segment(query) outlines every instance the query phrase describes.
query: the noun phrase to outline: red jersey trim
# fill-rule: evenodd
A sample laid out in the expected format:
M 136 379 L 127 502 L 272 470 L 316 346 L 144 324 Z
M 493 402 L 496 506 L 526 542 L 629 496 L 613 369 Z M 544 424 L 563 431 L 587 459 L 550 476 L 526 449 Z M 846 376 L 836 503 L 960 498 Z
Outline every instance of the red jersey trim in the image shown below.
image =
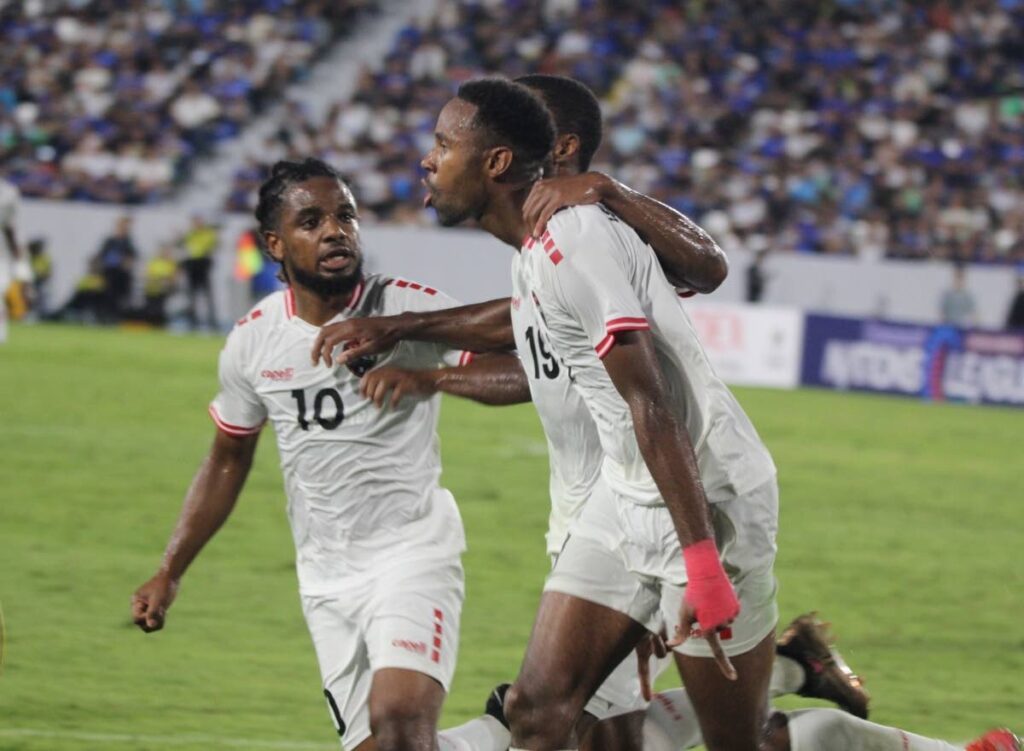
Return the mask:
M 247 436 L 256 434 L 260 432 L 265 421 L 254 427 L 245 427 L 233 425 L 224 421 L 217 412 L 213 404 L 209 404 L 208 412 L 218 428 L 228 434 L 237 437 Z
M 599 358 L 603 359 L 613 347 L 616 340 L 614 334 L 629 331 L 649 330 L 650 326 L 647 320 L 641 317 L 621 317 L 606 321 L 606 336 L 595 346 L 595 350 Z
M 473 360 L 475 356 L 473 352 L 469 351 L 463 351 L 460 356 L 459 363 L 458 363 L 460 367 L 470 364 Z
M 432 296 L 437 294 L 437 289 L 419 283 L 397 278 L 393 278 L 386 282 L 386 286 L 389 286 L 393 285 L 399 288 L 407 288 L 419 291 Z
M 286 317 L 289 319 L 295 317 L 295 306 L 294 293 L 291 287 L 289 287 L 285 290 L 284 297 Z
M 364 291 L 364 284 L 362 279 L 361 279 L 353 292 L 349 302 L 344 311 L 351 311 L 360 301 Z

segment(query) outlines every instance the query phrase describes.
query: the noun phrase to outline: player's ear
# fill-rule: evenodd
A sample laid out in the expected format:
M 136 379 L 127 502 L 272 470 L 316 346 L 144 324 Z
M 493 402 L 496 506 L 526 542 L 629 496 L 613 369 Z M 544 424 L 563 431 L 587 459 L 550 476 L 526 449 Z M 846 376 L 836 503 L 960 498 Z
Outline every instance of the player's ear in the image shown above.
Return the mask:
M 553 153 L 553 159 L 556 165 L 560 165 L 571 161 L 576 158 L 580 148 L 580 140 L 577 134 L 570 133 L 561 135 L 557 139 Z
M 512 150 L 504 146 L 498 146 L 487 150 L 484 160 L 485 171 L 489 177 L 496 180 L 506 176 L 511 168 L 513 161 L 513 154 Z
M 266 230 L 263 234 L 263 239 L 269 255 L 279 264 L 283 263 L 283 244 L 281 238 L 276 232 Z

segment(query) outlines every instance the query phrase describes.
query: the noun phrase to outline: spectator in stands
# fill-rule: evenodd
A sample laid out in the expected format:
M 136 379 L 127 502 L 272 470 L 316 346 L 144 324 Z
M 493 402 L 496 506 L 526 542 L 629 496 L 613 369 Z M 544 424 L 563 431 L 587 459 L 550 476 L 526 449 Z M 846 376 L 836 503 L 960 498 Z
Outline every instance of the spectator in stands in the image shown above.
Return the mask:
M 966 271 L 963 265 L 955 265 L 953 271 L 953 282 L 952 287 L 943 293 L 940 303 L 940 312 L 942 323 L 959 327 L 967 327 L 973 323 L 976 309 L 976 304 L 973 294 L 966 288 Z
M 270 0 L 241 3 L 169 3 L 162 0 L 141 0 L 131 3 L 94 0 L 87 2 L 5 3 L 0 18 L 4 44 L 0 46 L 0 164 L 27 196 L 124 203 L 149 202 L 165 198 L 198 151 L 231 136 L 289 82 L 306 73 L 316 54 L 352 27 L 354 18 L 377 7 L 377 0 L 296 0 L 283 4 Z
M 128 309 L 131 299 L 134 265 L 138 254 L 131 236 L 132 218 L 126 215 L 117 220 L 113 234 L 104 240 L 96 256 L 104 281 L 103 285 L 105 310 L 102 318 L 104 322 L 116 321 L 122 318 Z
M 181 242 L 184 252 L 182 267 L 185 273 L 188 301 L 187 314 L 191 328 L 195 330 L 199 328 L 198 301 L 202 296 L 206 312 L 205 326 L 213 332 L 217 327 L 216 311 L 211 281 L 211 275 L 214 257 L 219 241 L 218 229 L 199 215 L 194 215 L 190 228 L 184 236 Z
M 562 73 L 580 78 L 603 96 L 608 136 L 594 166 L 686 212 L 709 228 L 726 251 L 739 247 L 835 254 L 1004 262 L 1024 260 L 1024 65 L 1010 50 L 1024 49 L 1024 3 L 987 0 L 928 8 L 910 2 L 730 3 L 682 4 L 668 0 L 632 3 L 527 0 L 515 3 L 442 0 L 427 23 L 402 30 L 380 70 L 362 72 L 351 101 L 334 103 L 323 122 L 291 109 L 263 162 L 265 166 L 297 144 L 326 158 L 355 180 L 369 214 L 390 221 L 424 222 L 424 213 L 402 198 L 410 192 L 410 169 L 431 137 L 429 113 L 439 109 L 453 84 L 485 71 Z M 252 199 L 252 164 L 240 170 L 230 202 L 234 210 Z
M 1006 328 L 1010 330 L 1024 330 L 1024 272 L 1018 276 L 1018 288 L 1009 308 L 1006 321 Z

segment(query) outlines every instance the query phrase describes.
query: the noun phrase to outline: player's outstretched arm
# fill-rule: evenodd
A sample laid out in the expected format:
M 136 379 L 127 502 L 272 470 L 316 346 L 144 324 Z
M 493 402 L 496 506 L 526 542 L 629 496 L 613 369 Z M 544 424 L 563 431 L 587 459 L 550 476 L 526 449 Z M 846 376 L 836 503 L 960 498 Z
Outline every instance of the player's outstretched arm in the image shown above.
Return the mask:
M 614 385 L 629 407 L 640 452 L 665 502 L 680 540 L 687 569 L 688 581 L 679 631 L 671 644 L 675 645 L 688 637 L 692 626 L 698 624 L 702 633 L 708 640 L 726 676 L 735 679 L 735 672 L 719 645 L 715 630 L 729 624 L 739 612 L 738 599 L 721 565 L 714 539 L 709 507 L 700 477 L 695 453 L 688 433 L 673 411 L 665 406 L 670 400 L 668 387 L 656 357 L 653 338 L 649 330 L 619 332 L 616 336 L 616 343 L 602 360 Z
M 469 365 L 427 370 L 410 370 L 388 367 L 375 368 L 365 375 L 360 384 L 361 392 L 379 407 L 397 405 L 403 397 L 427 398 L 439 392 L 450 394 L 493 406 L 509 405 L 527 402 L 531 400 L 527 376 L 515 354 L 494 353 L 477 356 Z
M 250 470 L 259 434 L 237 437 L 217 430 L 212 447 L 199 469 L 187 493 L 182 511 L 169 541 L 158 572 L 134 593 L 132 600 L 132 619 L 143 631 L 152 632 L 162 628 L 167 610 L 174 600 L 180 579 L 192 561 L 231 513 Z
M 489 352 L 514 349 L 515 345 L 511 322 L 510 299 L 504 298 L 481 303 L 435 311 L 412 311 L 392 316 L 351 319 L 324 326 L 316 339 L 311 354 L 313 363 L 322 362 L 330 368 L 332 353 L 340 344 L 351 343 L 344 351 L 338 353 L 335 359 L 340 364 L 386 351 L 403 339 L 440 343 L 452 348 L 476 352 Z
M 654 250 L 666 274 L 673 283 L 703 293 L 709 293 L 718 288 L 728 275 L 727 257 L 714 240 L 699 226 L 683 214 L 657 200 L 636 191 L 605 174 L 597 172 L 587 172 L 577 175 L 556 177 L 538 181 L 534 186 L 524 206 L 524 216 L 534 235 L 539 237 L 552 215 L 559 209 L 567 206 L 602 203 L 636 231 Z

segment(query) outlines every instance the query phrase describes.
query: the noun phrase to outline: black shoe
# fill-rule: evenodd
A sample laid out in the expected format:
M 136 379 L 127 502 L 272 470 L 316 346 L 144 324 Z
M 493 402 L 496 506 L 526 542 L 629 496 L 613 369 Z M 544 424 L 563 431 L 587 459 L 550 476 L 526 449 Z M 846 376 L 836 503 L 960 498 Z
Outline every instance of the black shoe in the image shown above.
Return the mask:
M 500 722 L 506 729 L 510 729 L 504 713 L 504 704 L 506 694 L 511 684 L 505 683 L 497 686 L 490 694 L 487 699 L 485 706 L 485 714 L 492 716 Z
M 862 679 L 851 670 L 833 644 L 828 629 L 828 624 L 821 622 L 813 612 L 798 617 L 788 626 L 778 640 L 776 648 L 777 654 L 793 659 L 803 667 L 805 674 L 805 683 L 797 693 L 802 696 L 824 699 L 833 702 L 847 712 L 863 719 L 867 719 L 870 697 L 864 687 Z

